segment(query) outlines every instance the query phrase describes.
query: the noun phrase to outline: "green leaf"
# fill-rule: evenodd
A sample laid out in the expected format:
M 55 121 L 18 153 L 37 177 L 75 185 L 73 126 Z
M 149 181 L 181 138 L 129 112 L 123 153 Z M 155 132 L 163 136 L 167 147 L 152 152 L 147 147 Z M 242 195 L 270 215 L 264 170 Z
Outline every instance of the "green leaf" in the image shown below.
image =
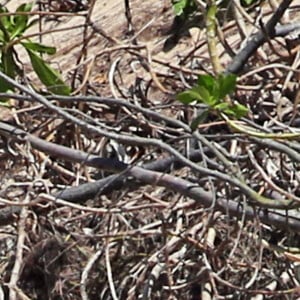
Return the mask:
M 176 95 L 178 96 L 176 96 L 177 100 L 178 100 L 184 104 L 189 104 L 197 100 L 200 100 L 200 102 L 202 98 L 200 96 L 197 92 L 191 90 L 187 90 L 187 91 L 182 92 Z
M 193 130 L 191 131 L 195 131 L 197 129 L 198 125 L 204 123 L 206 121 L 209 114 L 209 110 L 205 110 L 195 118 L 192 121 L 190 127 Z
M 10 39 L 12 40 L 16 37 L 18 37 L 22 35 L 26 29 L 27 25 L 27 20 L 23 20 L 23 22 L 20 18 L 19 20 L 15 25 L 14 27 L 10 29 Z
M 31 42 L 23 42 L 21 43 L 25 48 L 36 52 L 43 53 L 47 54 L 52 55 L 56 53 L 56 48 L 54 47 L 47 46 L 39 43 L 35 43 L 30 41 Z
M 1 22 L 6 29 L 8 29 L 9 28 L 11 24 L 9 16 L 1 16 L 0 19 Z M 0 6 L 0 13 L 7 13 L 9 12 L 7 8 L 2 6 Z
M 211 107 L 215 105 L 217 100 L 213 97 L 210 94 L 207 90 L 207 89 L 201 86 L 196 86 L 191 89 L 180 93 L 177 96 L 177 100 L 178 100 L 185 104 L 189 104 L 195 101 L 203 103 Z
M 33 7 L 33 3 L 23 3 L 25 4 L 21 4 L 16 10 L 16 12 L 29 12 L 31 11 Z
M 180 18 L 186 19 L 191 15 L 197 11 L 197 6 L 195 2 L 195 0 L 172 0 L 172 3 L 173 9 L 176 15 L 182 17 Z
M 13 25 L 11 32 L 10 30 L 11 35 L 11 39 L 12 39 L 21 35 L 22 35 L 27 28 L 29 19 L 28 15 L 21 15 L 15 14 L 17 15 L 12 16 L 11 22 Z M 16 11 L 17 12 L 30 12 L 33 6 L 32 2 L 28 4 L 23 4 L 18 7 Z
M 70 87 L 66 85 L 60 76 L 61 75 L 48 64 L 38 55 L 33 51 L 29 49 L 26 48 L 27 53 L 28 53 L 34 70 L 43 84 L 46 86 L 49 91 L 55 94 L 64 95 L 69 95 L 71 91 Z
M 220 100 L 224 98 L 227 95 L 231 93 L 235 90 L 236 85 L 236 81 L 237 77 L 235 74 L 229 74 L 223 75 L 225 74 L 220 74 L 217 79 L 219 87 L 219 94 Z
M 231 109 L 229 105 L 230 104 L 226 102 L 223 102 L 219 103 L 213 107 L 215 110 L 218 110 L 222 112 L 228 109 L 228 108 Z
M 246 116 L 248 112 L 248 108 L 245 106 L 241 104 L 237 103 L 238 104 L 235 104 L 230 108 L 236 118 L 239 119 L 242 117 Z
M 198 80 L 197 82 L 199 86 L 202 86 L 210 93 L 211 97 L 215 99 L 216 101 L 216 102 L 220 100 L 220 90 L 218 80 L 212 76 L 208 74 L 204 74 L 206 75 L 199 75 Z
M 184 10 L 187 5 L 187 0 L 176 0 L 178 1 L 173 1 L 173 8 L 176 15 L 179 16 L 183 14 Z
M 201 102 L 207 104 L 208 106 L 212 106 L 215 105 L 216 101 L 216 100 L 205 87 L 201 86 L 196 86 L 191 89 L 191 90 L 199 95 L 198 102 Z
M 18 71 L 18 67 L 16 64 L 14 57 L 14 51 L 12 47 L 8 48 L 4 48 L 2 51 L 1 60 L 3 71 L 6 74 L 10 77 L 13 78 L 15 78 L 16 74 Z
M 213 97 L 205 87 L 201 86 L 196 86 L 191 89 L 180 93 L 177 96 L 177 100 L 178 100 L 185 104 L 189 104 L 195 101 L 203 103 L 211 107 L 215 106 L 218 100 L 217 98 Z
M 19 69 L 15 61 L 14 56 L 14 52 L 13 48 L 3 48 L 1 54 L 0 63 L 0 67 L 1 71 L 7 75 L 12 78 L 16 78 L 15 77 Z M 0 92 L 6 92 L 10 90 L 13 90 L 14 88 L 13 86 L 3 79 L 1 79 L 0 82 Z
M 8 16 L 1 16 L 0 19 L 0 26 L 1 38 L 3 41 L 4 42 L 8 42 L 10 41 L 9 28 L 11 24 L 10 20 Z M 9 11 L 5 8 L 0 6 L 0 13 L 6 13 Z
M 216 83 L 216 79 L 212 76 L 208 74 L 204 74 L 206 75 L 200 75 L 198 76 L 197 85 L 205 87 L 210 93 L 215 87 Z

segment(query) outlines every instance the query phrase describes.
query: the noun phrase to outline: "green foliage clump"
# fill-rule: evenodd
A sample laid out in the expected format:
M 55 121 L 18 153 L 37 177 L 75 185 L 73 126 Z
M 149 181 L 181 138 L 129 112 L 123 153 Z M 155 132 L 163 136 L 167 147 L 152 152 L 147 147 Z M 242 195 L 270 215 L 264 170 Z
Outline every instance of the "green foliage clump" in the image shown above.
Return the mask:
M 199 115 L 192 121 L 191 127 L 194 131 L 197 128 L 198 124 L 204 121 L 210 112 L 213 112 L 219 114 L 224 114 L 227 116 L 233 117 L 238 119 L 246 115 L 248 111 L 247 107 L 238 103 L 231 103 L 230 101 L 226 101 L 226 97 L 233 92 L 236 86 L 236 80 L 237 76 L 233 74 L 220 74 L 215 77 L 208 74 L 204 75 L 200 75 L 198 78 L 197 83 L 193 88 L 182 92 L 177 95 L 177 99 L 181 102 L 185 104 L 199 103 L 203 103 L 207 105 L 207 109 Z
M 193 0 L 172 0 L 172 3 L 174 11 L 177 16 L 182 16 L 186 17 L 190 14 L 196 11 L 197 7 L 195 1 Z
M 195 0 L 172 0 L 172 5 L 176 16 L 180 16 L 185 19 L 189 17 L 189 16 L 197 11 L 197 6 Z M 243 6 L 247 7 L 259 4 L 262 0 L 241 0 L 240 2 Z M 228 0 L 220 0 L 222 1 L 217 1 L 217 5 L 220 7 L 227 7 L 227 6 L 229 2 Z
M 47 88 L 49 92 L 56 94 L 69 95 L 71 91 L 70 87 L 65 84 L 59 73 L 48 64 L 45 61 L 41 56 L 41 54 L 46 54 L 50 55 L 56 53 L 56 48 L 43 45 L 32 41 L 24 35 L 26 30 L 35 24 L 35 20 L 30 21 L 30 13 L 34 4 L 30 3 L 20 5 L 14 14 L 11 14 L 6 7 L 0 5 L 0 70 L 13 79 L 21 72 L 17 62 L 18 60 L 15 48 L 16 45 L 20 45 L 24 47 L 29 56 L 33 69 L 41 81 Z M 12 86 L 4 80 L 0 78 L 0 92 L 6 92 L 14 89 Z

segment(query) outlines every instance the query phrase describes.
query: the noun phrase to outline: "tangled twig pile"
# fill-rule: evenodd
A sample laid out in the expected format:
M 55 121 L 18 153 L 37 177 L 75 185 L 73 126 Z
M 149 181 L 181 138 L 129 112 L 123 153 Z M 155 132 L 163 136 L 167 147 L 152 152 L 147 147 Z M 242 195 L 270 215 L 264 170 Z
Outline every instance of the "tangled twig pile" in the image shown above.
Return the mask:
M 0 134 L 2 138 L 1 163 L 1 203 L 4 207 L 0 210 L 1 238 L 1 292 L 13 299 L 211 299 L 271 297 L 290 299 L 298 294 L 297 262 L 300 258 L 295 252 L 299 246 L 297 233 L 300 227 L 299 156 L 298 105 L 299 57 L 298 36 L 300 23 L 290 24 L 287 14 L 296 20 L 298 6 L 284 0 L 277 10 L 266 6 L 259 12 L 248 12 L 233 0 L 233 16 L 220 15 L 220 60 L 226 70 L 239 75 L 235 99 L 249 108 L 249 115 L 231 125 L 212 113 L 207 123 L 199 125 L 197 130 L 192 131 L 189 124 L 204 106 L 185 107 L 175 100 L 176 93 L 192 85 L 197 75 L 212 71 L 203 29 L 194 29 L 189 37 L 183 36 L 186 31 L 166 32 L 172 16 L 170 7 L 164 2 L 150 7 L 154 19 L 146 20 L 148 6 L 137 0 L 125 6 L 124 20 L 117 22 L 115 36 L 93 18 L 98 8 L 96 1 L 74 7 L 70 15 L 51 1 L 40 3 L 39 19 L 42 32 L 67 32 L 64 24 L 76 17 L 85 21 L 74 30 L 81 28 L 74 44 L 59 50 L 56 58 L 71 83 L 74 92 L 72 96 L 43 96 L 33 78 L 20 78 L 22 85 L 0 72 L 0 77 L 15 86 L 14 94 L 1 94 L 2 98 L 13 99 L 14 108 L 10 110 L 5 122 L 0 122 Z M 63 53 L 76 54 L 74 65 L 67 67 Z M 116 0 L 112 6 L 124 3 Z

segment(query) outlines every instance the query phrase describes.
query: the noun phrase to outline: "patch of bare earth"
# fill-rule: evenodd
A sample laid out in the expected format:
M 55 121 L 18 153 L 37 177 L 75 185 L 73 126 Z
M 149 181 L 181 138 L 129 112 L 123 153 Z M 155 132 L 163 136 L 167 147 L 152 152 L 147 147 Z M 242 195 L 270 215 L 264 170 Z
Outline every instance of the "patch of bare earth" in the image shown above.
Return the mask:
M 176 27 L 170 1 L 129 0 L 130 10 L 123 0 L 95 1 L 52 1 L 36 2 L 33 15 L 38 21 L 28 34 L 43 33 L 31 39 L 57 47 L 57 53 L 47 59 L 62 75 L 73 91 L 71 97 L 49 96 L 41 102 L 36 92 L 45 95 L 45 89 L 33 73 L 27 55 L 20 50 L 18 59 L 25 75 L 17 81 L 35 91 L 30 94 L 19 87 L 11 97 L 12 108 L 1 109 L 0 133 L 1 137 L 0 164 L 1 187 L 0 202 L 0 299 L 251 299 L 296 299 L 299 295 L 298 263 L 300 218 L 299 213 L 299 119 L 297 94 L 299 78 L 299 32 L 294 30 L 281 37 L 270 37 L 242 64 L 238 74 L 238 84 L 233 99 L 249 108 L 248 116 L 235 123 L 245 129 L 240 131 L 231 127 L 213 112 L 192 133 L 189 126 L 194 118 L 206 108 L 202 105 L 185 107 L 176 100 L 176 93 L 193 86 L 199 74 L 213 73 L 207 46 L 203 15 L 194 16 L 197 27 L 178 22 Z M 225 70 L 232 66 L 237 56 L 254 34 L 263 28 L 278 6 L 274 1 L 259 3 L 261 10 L 237 8 L 233 14 L 232 7 L 221 11 L 219 15 L 218 57 Z M 281 20 L 281 24 L 299 24 L 299 4 L 294 0 Z M 13 11 L 22 1 L 13 0 L 7 4 Z M 281 134 L 291 134 L 287 139 Z

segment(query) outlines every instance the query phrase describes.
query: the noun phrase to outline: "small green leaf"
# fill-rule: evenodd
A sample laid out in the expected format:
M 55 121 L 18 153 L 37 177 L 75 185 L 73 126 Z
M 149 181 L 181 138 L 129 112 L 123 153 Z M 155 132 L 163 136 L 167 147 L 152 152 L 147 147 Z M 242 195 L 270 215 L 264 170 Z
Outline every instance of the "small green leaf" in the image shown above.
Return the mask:
M 231 93 L 235 90 L 236 85 L 236 81 L 237 77 L 235 74 L 229 74 L 223 75 L 225 74 L 220 74 L 217 79 L 219 87 L 219 94 L 220 100 L 224 98 L 227 95 Z
M 193 130 L 191 131 L 195 131 L 197 129 L 198 125 L 204 123 L 206 121 L 209 114 L 209 110 L 205 110 L 195 118 L 192 121 L 190 127 Z
M 228 108 L 231 109 L 228 103 L 226 102 L 223 102 L 219 103 L 213 107 L 214 109 L 222 112 L 228 109 Z
M 200 75 L 197 82 L 199 86 L 201 86 L 205 87 L 208 92 L 210 93 L 211 97 L 218 101 L 220 100 L 220 92 L 219 83 L 217 79 L 212 76 L 208 74 L 204 75 Z
M 176 15 L 178 16 L 182 15 L 187 4 L 187 0 L 178 0 L 173 2 L 173 8 Z
M 0 70 L 12 78 L 14 78 L 17 70 L 17 66 L 15 64 L 12 51 L 9 51 L 5 53 L 2 52 L 0 63 Z M 0 92 L 4 92 L 5 93 L 14 89 L 14 87 L 4 79 L 0 79 Z
M 212 106 L 215 105 L 216 101 L 216 100 L 206 88 L 202 86 L 196 86 L 191 89 L 191 90 L 199 95 L 198 102 L 201 102 L 207 104 L 208 106 Z
M 176 95 L 178 96 L 176 96 L 177 100 L 178 100 L 184 104 L 189 104 L 197 100 L 198 101 L 202 99 L 199 94 L 195 91 L 191 90 L 187 90 L 187 91 L 182 92 Z
M 6 74 L 10 77 L 13 78 L 15 78 L 16 74 L 18 71 L 18 67 L 16 64 L 14 57 L 14 51 L 12 47 L 8 48 L 3 48 L 2 51 L 1 56 L 1 60 L 3 71 Z
M 186 19 L 192 14 L 197 11 L 197 7 L 195 1 L 196 0 L 172 0 L 172 4 L 174 11 L 176 15 L 184 18 L 185 19 Z
M 234 104 L 231 108 L 231 110 L 236 118 L 239 119 L 242 117 L 246 116 L 248 112 L 248 108 L 245 106 L 241 104 L 237 103 L 238 104 Z
M 8 16 L 1 16 L 0 19 L 0 29 L 3 42 L 9 42 L 10 40 L 9 28 L 11 24 Z M 0 13 L 6 13 L 9 11 L 6 8 L 2 8 L 0 5 Z
M 207 89 L 202 86 L 196 86 L 191 89 L 180 93 L 177 96 L 177 100 L 178 100 L 185 104 L 189 104 L 195 101 L 203 103 L 211 107 L 215 105 L 217 101 L 218 100 L 211 96 Z
M 38 43 L 36 43 L 29 41 L 31 42 L 23 42 L 21 43 L 25 48 L 36 52 L 43 53 L 47 54 L 52 55 L 56 53 L 56 48 L 54 47 L 46 46 L 42 44 Z
M 33 3 L 23 3 L 25 4 L 21 4 L 16 10 L 16 12 L 29 12 L 31 11 L 33 7 Z
M 210 94 L 208 90 L 205 87 L 201 86 L 196 86 L 191 89 L 180 93 L 177 95 L 177 99 L 183 103 L 185 104 L 189 104 L 195 101 L 203 103 L 211 107 L 212 107 L 216 104 L 218 100 Z
M 27 28 L 29 19 L 28 15 L 21 15 L 17 14 L 13 16 L 12 15 L 11 21 L 12 25 L 13 25 L 10 31 L 11 36 L 11 40 L 12 39 L 21 35 L 22 35 Z M 32 3 L 28 3 L 30 4 L 23 4 L 18 7 L 16 11 L 17 12 L 30 12 L 33 6 Z
M 215 88 L 216 80 L 214 77 L 208 74 L 204 74 L 206 75 L 200 75 L 198 76 L 197 85 L 205 87 L 210 93 Z
M 10 16 L 1 16 L 0 19 L 1 22 L 6 29 L 8 29 L 10 27 L 11 23 L 9 17 Z M 0 13 L 7 13 L 9 12 L 7 8 L 0 5 Z
M 11 28 L 10 33 L 10 39 L 12 40 L 16 37 L 18 37 L 22 35 L 26 29 L 27 25 L 27 20 L 23 20 L 23 22 L 20 18 L 13 28 Z
M 26 48 L 27 53 L 28 53 L 34 70 L 43 84 L 46 86 L 49 91 L 55 94 L 64 95 L 69 95 L 71 91 L 70 87 L 66 85 L 62 79 L 61 78 L 59 73 L 55 70 L 48 64 L 38 55 L 33 51 L 29 49 Z

